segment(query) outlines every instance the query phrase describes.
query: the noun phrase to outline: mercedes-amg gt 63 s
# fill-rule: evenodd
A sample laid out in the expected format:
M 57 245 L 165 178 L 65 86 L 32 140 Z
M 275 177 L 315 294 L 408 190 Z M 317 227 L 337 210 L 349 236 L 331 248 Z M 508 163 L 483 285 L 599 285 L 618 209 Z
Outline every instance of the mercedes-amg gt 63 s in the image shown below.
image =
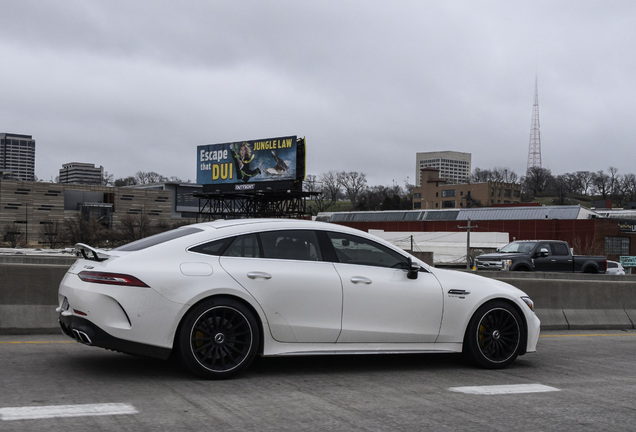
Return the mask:
M 256 356 L 339 354 L 461 352 L 484 368 L 505 368 L 519 356 L 536 350 L 540 324 L 530 297 L 509 284 L 468 273 L 431 267 L 391 244 L 359 230 L 328 223 L 296 220 L 242 219 L 195 224 L 165 232 L 107 251 L 81 244 L 75 245 L 82 255 L 67 272 L 59 287 L 59 322 L 64 333 L 82 343 L 127 353 L 166 359 L 174 353 L 197 376 L 214 379 L 231 377 L 247 368 Z

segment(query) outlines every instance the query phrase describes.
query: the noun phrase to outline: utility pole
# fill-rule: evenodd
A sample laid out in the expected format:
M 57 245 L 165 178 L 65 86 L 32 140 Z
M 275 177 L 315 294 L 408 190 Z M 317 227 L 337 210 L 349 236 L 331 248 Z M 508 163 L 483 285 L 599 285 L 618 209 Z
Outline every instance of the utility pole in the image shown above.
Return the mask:
M 465 226 L 457 226 L 458 229 L 466 229 L 467 231 L 467 236 L 466 257 L 466 269 L 471 269 L 470 260 L 470 235 L 471 229 L 475 228 L 479 228 L 478 227 L 477 225 L 471 225 L 471 221 L 469 217 L 467 220 L 467 225 Z

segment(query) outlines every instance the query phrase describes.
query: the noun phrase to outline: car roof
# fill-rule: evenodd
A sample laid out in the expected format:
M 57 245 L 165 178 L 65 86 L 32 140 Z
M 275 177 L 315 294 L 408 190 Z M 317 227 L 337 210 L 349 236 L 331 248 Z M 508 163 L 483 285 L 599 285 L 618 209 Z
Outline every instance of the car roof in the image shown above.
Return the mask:
M 256 218 L 249 219 L 239 219 L 219 220 L 194 224 L 188 226 L 198 228 L 207 231 L 214 230 L 218 235 L 231 234 L 253 230 L 257 231 L 264 230 L 305 229 L 327 230 L 352 234 L 357 235 L 369 236 L 369 233 L 343 225 L 327 222 L 296 219 Z M 384 241 L 376 238 L 375 240 Z
M 260 228 L 279 228 L 293 227 L 316 228 L 324 228 L 327 223 L 306 220 L 292 219 L 257 218 L 249 218 L 247 219 L 226 219 L 200 223 L 192 225 L 201 228 L 206 228 L 221 229 L 231 227 L 238 227 L 258 224 Z M 334 226 L 334 224 L 329 224 L 330 226 Z

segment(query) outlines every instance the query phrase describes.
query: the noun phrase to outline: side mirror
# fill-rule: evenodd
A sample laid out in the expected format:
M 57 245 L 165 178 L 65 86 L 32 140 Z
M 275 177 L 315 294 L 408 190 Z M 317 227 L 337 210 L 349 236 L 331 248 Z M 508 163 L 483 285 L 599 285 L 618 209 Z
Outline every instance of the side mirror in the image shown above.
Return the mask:
M 409 268 L 407 274 L 407 278 L 410 279 L 417 279 L 421 266 L 417 263 L 413 262 L 411 258 L 408 259 L 408 264 Z
M 549 255 L 549 252 L 547 248 L 541 248 L 539 251 L 538 255 L 542 257 L 545 257 Z

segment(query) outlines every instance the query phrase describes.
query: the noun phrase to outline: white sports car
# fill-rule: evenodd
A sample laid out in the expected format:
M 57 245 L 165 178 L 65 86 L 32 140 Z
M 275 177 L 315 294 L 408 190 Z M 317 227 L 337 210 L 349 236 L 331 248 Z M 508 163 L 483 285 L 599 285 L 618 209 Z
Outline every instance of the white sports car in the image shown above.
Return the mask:
M 483 368 L 504 368 L 519 356 L 536 350 L 540 323 L 533 310 L 533 303 L 525 293 L 505 283 L 462 272 L 433 268 L 379 238 L 351 228 L 327 223 L 296 220 L 244 219 L 194 224 L 152 236 L 106 252 L 79 244 L 82 255 L 63 278 L 59 288 L 59 322 L 64 333 L 82 343 L 128 353 L 163 358 L 176 354 L 190 370 L 202 378 L 227 378 L 247 368 L 257 354 L 268 356 L 320 354 L 462 352 Z

